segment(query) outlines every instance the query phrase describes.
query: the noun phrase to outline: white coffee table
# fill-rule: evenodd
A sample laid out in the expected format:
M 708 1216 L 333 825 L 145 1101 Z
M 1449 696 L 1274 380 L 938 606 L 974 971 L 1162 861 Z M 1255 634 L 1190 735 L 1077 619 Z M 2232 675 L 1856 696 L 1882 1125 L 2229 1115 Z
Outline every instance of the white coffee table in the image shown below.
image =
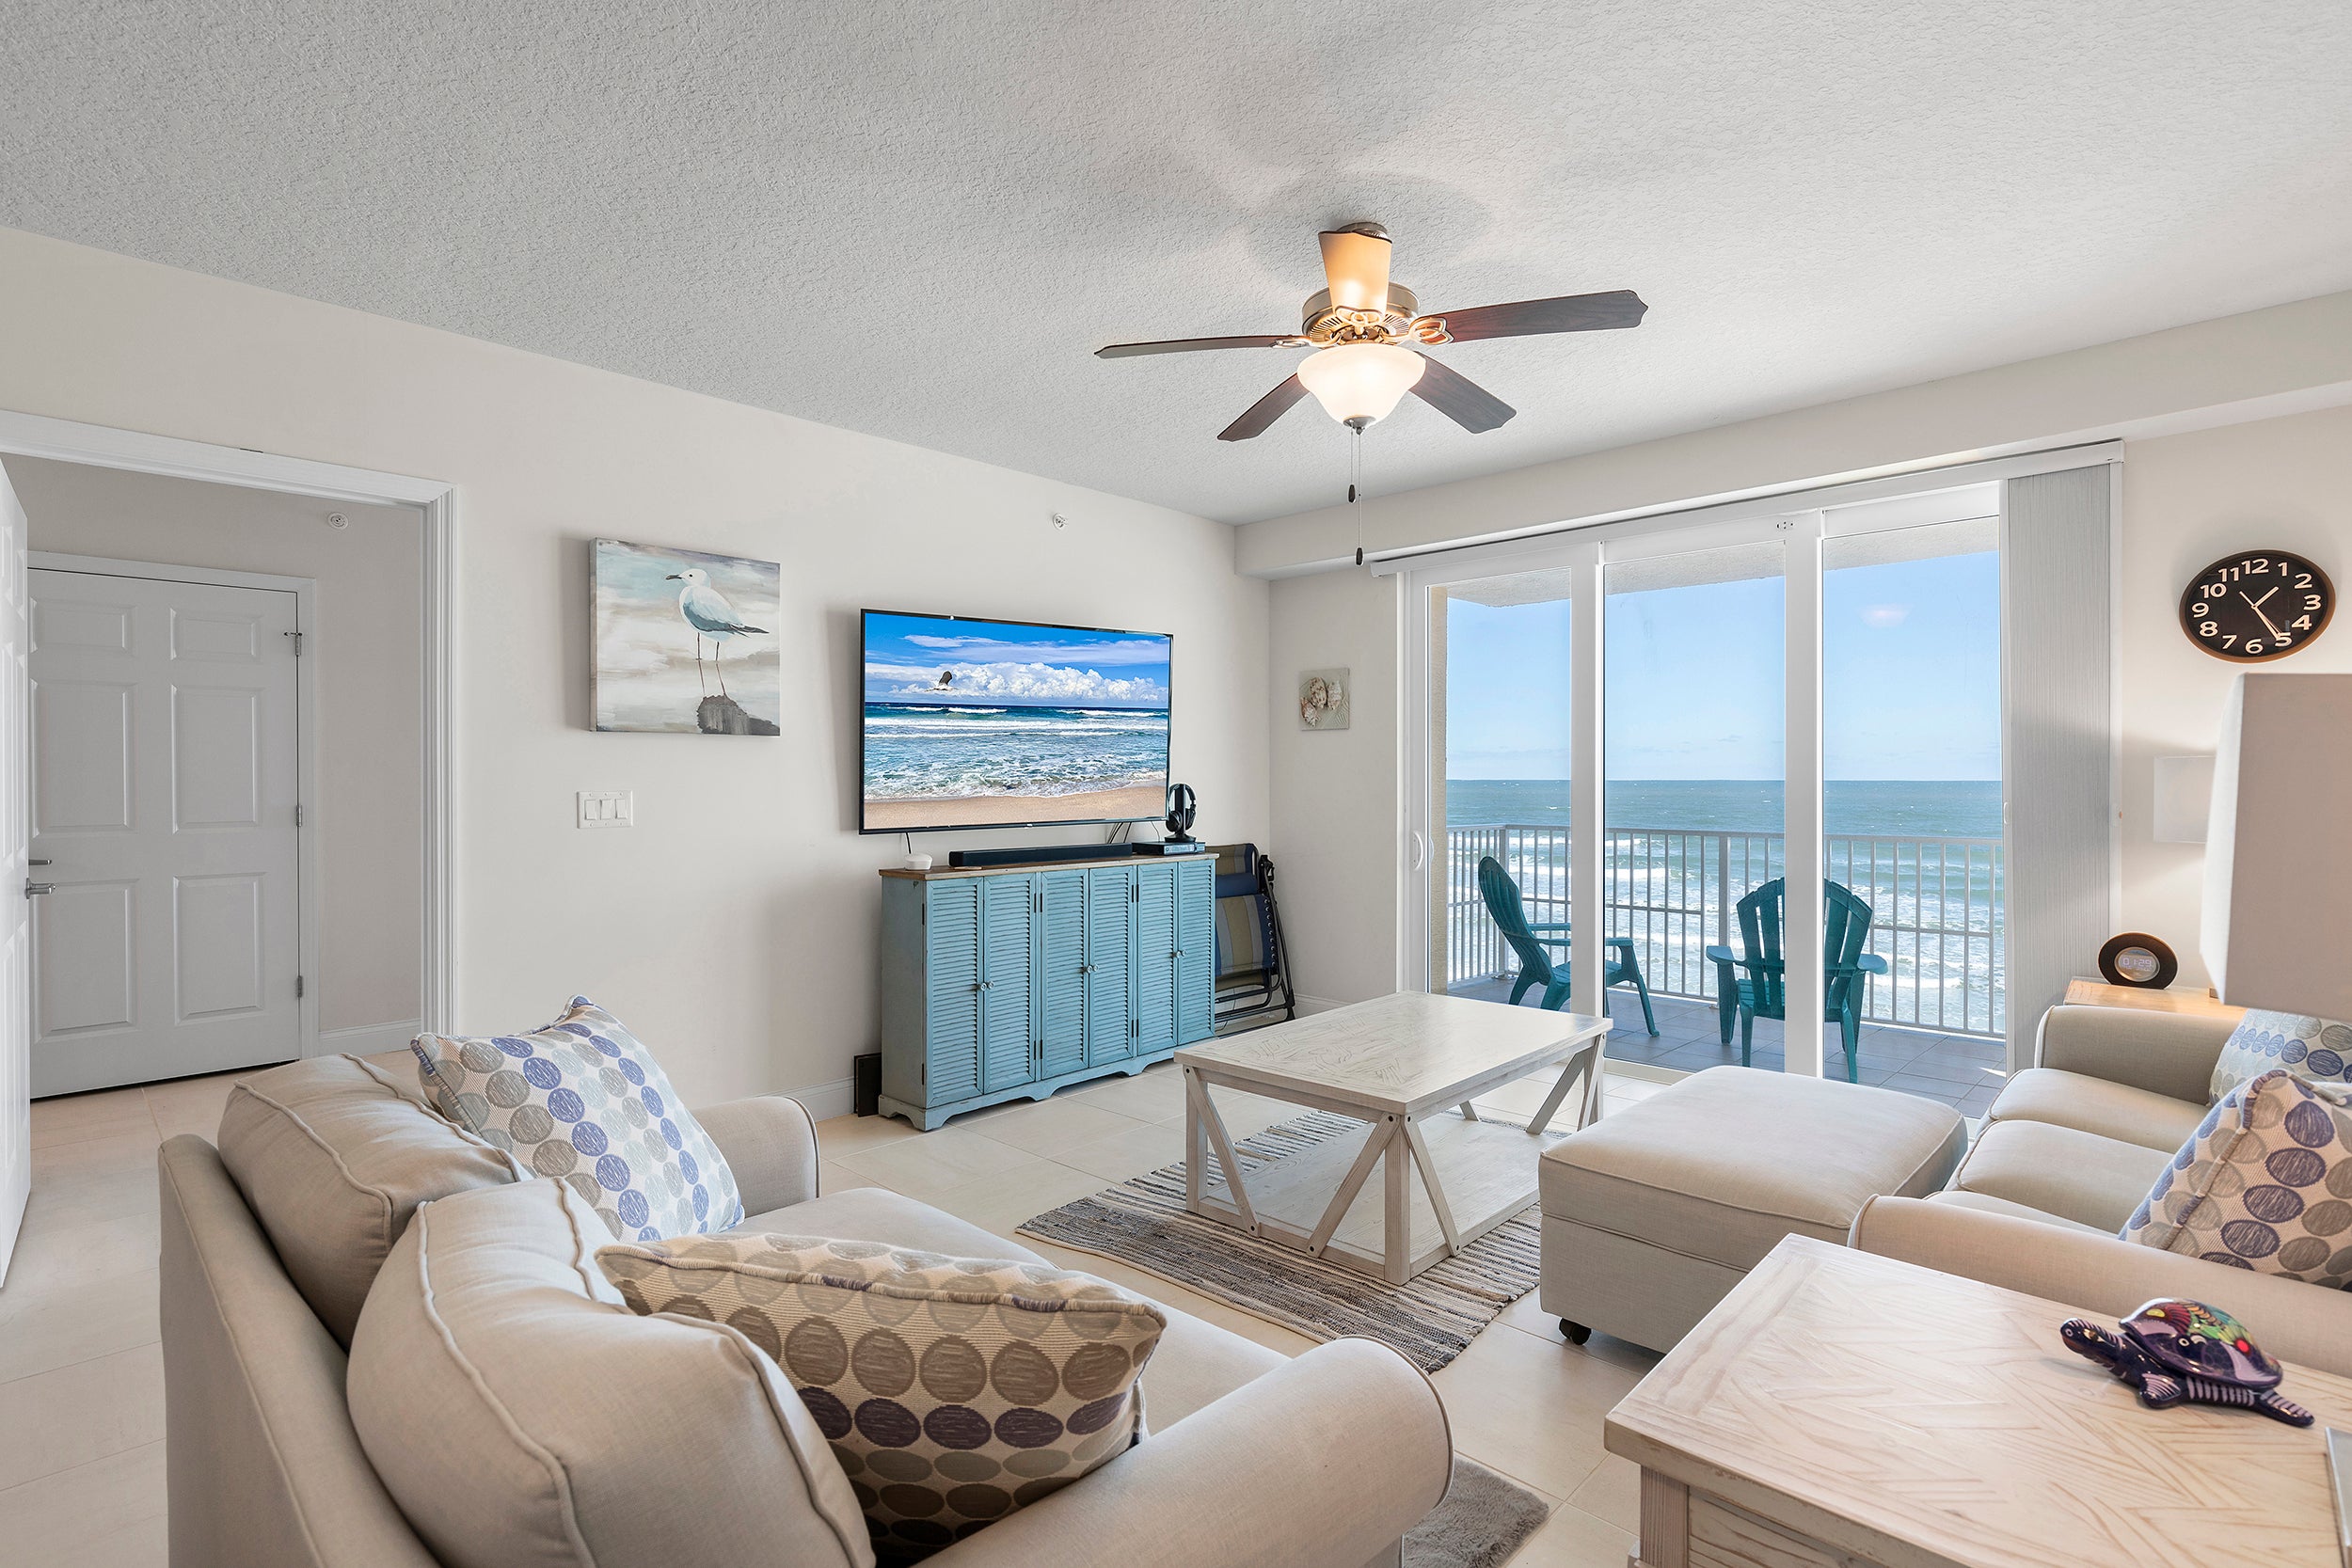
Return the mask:
M 1535 1201 L 1543 1132 L 1574 1085 L 1583 1084 L 1575 1126 L 1583 1126 L 1599 1114 L 1606 1019 L 1418 992 L 1399 993 L 1175 1052 L 1184 1080 L 1187 1206 L 1192 1212 L 1395 1283 L 1403 1283 Z M 1271 1163 L 1245 1178 L 1209 1089 L 1213 1084 L 1367 1121 L 1364 1140 L 1339 1137 Z M 1479 1119 L 1470 1101 L 1496 1087 L 1556 1067 L 1560 1076 L 1526 1129 Z M 1374 1164 L 1386 1162 L 1378 1198 L 1364 1191 Z

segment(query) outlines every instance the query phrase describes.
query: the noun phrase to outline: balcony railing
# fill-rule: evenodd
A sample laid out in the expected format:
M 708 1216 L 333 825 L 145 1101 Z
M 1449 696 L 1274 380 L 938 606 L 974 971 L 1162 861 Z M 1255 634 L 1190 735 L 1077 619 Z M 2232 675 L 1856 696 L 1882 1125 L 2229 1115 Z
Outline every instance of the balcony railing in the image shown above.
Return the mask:
M 2002 847 L 1997 837 L 1829 835 L 1825 840 L 1826 873 L 1873 908 L 1868 950 L 1887 959 L 1892 973 L 1870 982 L 1864 1016 L 1867 1022 L 1995 1037 L 2005 1031 Z M 1716 968 L 1703 957 L 1709 943 L 1740 951 L 1736 905 L 1746 893 L 1783 873 L 1783 835 L 1701 830 L 1613 828 L 1607 831 L 1602 879 L 1606 934 L 1632 939 L 1649 988 L 1661 994 L 1713 1000 L 1717 990 Z M 1512 972 L 1517 964 L 1478 894 L 1476 868 L 1481 856 L 1493 855 L 1518 882 L 1531 921 L 1566 921 L 1571 866 L 1569 832 L 1550 825 L 1451 826 L 1445 877 L 1448 985 L 1491 978 Z

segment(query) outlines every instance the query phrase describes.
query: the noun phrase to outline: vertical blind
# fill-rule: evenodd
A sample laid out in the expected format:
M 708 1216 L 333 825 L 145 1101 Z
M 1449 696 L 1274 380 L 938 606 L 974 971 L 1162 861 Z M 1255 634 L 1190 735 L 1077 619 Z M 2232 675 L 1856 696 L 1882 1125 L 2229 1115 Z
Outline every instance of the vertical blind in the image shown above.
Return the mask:
M 2115 796 L 2112 742 L 2112 467 L 2102 464 L 2003 481 L 2002 540 L 2008 1013 L 2011 1069 L 2030 1065 L 2036 1029 L 2044 1008 L 2059 1001 L 2071 976 L 2094 974 L 2097 953 L 2110 932 Z

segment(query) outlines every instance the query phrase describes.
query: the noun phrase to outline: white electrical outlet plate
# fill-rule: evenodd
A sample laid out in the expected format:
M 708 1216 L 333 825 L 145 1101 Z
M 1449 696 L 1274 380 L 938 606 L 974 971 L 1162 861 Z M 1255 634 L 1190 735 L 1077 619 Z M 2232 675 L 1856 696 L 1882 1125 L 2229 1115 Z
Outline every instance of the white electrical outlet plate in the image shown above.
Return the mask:
M 633 827 L 633 793 L 628 791 L 600 792 L 582 791 L 578 794 L 578 826 L 582 829 L 603 829 Z

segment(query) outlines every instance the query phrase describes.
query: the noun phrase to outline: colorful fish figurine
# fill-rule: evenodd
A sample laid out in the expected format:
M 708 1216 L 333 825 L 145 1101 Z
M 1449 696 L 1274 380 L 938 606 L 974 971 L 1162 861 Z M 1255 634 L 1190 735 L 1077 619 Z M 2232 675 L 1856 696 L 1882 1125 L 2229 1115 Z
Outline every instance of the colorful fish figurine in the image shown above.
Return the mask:
M 2161 1299 L 2148 1303 L 2124 1319 L 2118 1333 L 2085 1319 L 2073 1319 L 2060 1325 L 2059 1336 L 2068 1348 L 2104 1366 L 2115 1378 L 2136 1388 L 2143 1404 L 2159 1410 L 2185 1402 L 2249 1408 L 2287 1424 L 2306 1428 L 2313 1423 L 2312 1414 L 2276 1392 L 2284 1373 L 2280 1364 L 2259 1348 L 2233 1317 L 2194 1301 Z

